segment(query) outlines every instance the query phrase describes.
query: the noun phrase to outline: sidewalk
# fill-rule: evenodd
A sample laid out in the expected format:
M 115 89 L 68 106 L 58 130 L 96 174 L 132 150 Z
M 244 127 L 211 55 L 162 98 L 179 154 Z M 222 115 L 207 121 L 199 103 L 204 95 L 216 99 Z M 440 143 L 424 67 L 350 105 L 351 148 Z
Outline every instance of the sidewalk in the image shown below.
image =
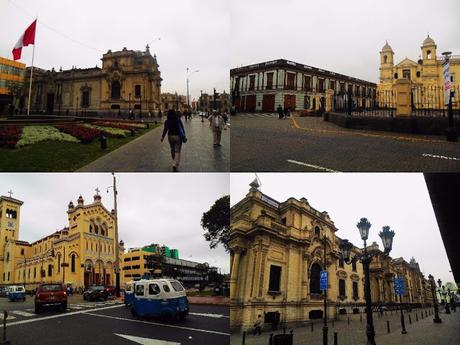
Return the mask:
M 377 313 L 374 313 L 374 325 L 376 336 L 376 344 L 381 345 L 451 345 L 459 343 L 460 317 L 460 312 L 453 312 L 449 315 L 440 312 L 440 316 L 443 322 L 440 324 L 433 323 L 433 315 L 421 318 L 421 310 L 414 310 L 410 313 L 405 314 L 405 322 L 407 334 L 401 334 L 400 316 L 399 312 L 387 313 L 382 317 L 378 317 Z M 366 344 L 366 315 L 363 313 L 361 322 L 359 318 L 350 319 L 350 324 L 347 320 L 331 322 L 328 323 L 328 344 L 334 344 L 334 332 L 338 332 L 338 345 L 345 345 Z M 294 345 L 322 345 L 322 321 L 319 320 L 314 323 L 313 332 L 310 326 L 299 328 L 293 328 L 294 340 Z M 266 325 L 265 330 L 261 336 L 246 335 L 245 345 L 268 345 L 271 332 L 270 325 Z M 242 345 L 242 334 L 231 334 L 231 345 Z M 387 319 L 390 323 L 390 333 L 387 332 Z M 283 330 L 278 330 L 273 334 L 282 334 Z M 423 314 L 429 311 L 431 309 L 423 309 Z M 409 321 L 409 314 L 411 318 L 411 324 Z M 292 329 L 288 328 L 286 334 Z
M 229 305 L 230 301 L 229 297 L 209 296 L 210 297 L 192 296 L 188 296 L 187 298 L 190 304 L 214 305 Z
M 78 170 L 80 172 L 168 172 L 172 171 L 172 164 L 170 150 L 166 137 L 162 144 L 160 140 L 163 129 L 163 125 L 96 160 Z M 190 121 L 183 121 L 188 141 L 182 145 L 181 160 L 179 171 L 184 172 L 224 172 L 229 171 L 230 155 L 230 129 L 222 131 L 221 147 L 213 147 L 213 134 L 209 126 L 209 121 L 206 120 L 202 123 L 200 118 L 194 118 Z

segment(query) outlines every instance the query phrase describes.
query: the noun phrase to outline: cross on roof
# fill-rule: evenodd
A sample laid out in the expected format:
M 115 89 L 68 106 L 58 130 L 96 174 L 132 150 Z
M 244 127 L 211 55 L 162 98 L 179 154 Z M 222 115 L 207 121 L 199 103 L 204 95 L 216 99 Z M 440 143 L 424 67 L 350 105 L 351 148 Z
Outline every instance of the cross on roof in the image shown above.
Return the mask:
M 99 191 L 100 192 L 99 188 L 96 188 L 95 190 L 97 195 L 99 195 Z
M 7 193 L 8 193 L 10 198 L 11 198 L 11 197 L 13 193 L 10 189 Z

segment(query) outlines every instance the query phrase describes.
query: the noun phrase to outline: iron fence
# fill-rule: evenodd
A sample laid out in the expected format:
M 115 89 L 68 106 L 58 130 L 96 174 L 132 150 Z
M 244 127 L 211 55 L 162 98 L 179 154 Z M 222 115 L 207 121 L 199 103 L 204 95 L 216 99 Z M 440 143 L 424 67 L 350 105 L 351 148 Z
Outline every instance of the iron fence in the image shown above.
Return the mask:
M 365 116 L 388 117 L 393 117 L 396 112 L 396 93 L 392 90 L 384 90 L 382 91 L 377 91 L 375 97 L 356 97 L 349 93 L 343 93 L 332 96 L 332 111 L 340 113 L 345 113 L 354 116 Z
M 411 101 L 412 115 L 415 116 L 438 117 L 448 117 L 448 106 L 445 101 L 443 87 L 437 86 L 413 86 L 411 89 Z M 452 109 L 453 116 L 460 116 L 460 108 L 459 97 L 460 85 L 456 85 L 451 89 Z

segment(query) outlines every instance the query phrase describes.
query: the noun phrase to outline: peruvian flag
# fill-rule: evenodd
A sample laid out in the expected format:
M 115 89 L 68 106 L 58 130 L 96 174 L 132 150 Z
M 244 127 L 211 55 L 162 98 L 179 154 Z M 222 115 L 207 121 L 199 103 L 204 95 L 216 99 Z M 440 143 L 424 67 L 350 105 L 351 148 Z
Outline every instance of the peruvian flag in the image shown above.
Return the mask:
M 28 46 L 30 44 L 34 44 L 35 42 L 36 23 L 36 19 L 25 31 L 21 36 L 12 51 L 14 59 L 15 60 L 17 60 L 21 58 L 22 47 Z

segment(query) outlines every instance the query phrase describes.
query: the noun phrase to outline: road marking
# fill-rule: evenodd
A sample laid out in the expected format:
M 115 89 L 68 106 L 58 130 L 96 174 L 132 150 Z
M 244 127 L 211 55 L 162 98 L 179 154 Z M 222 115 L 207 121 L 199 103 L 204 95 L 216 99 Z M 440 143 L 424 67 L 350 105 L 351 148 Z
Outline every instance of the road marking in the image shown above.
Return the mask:
M 333 134 L 338 134 L 352 136 L 357 135 L 367 137 L 371 137 L 389 139 L 393 139 L 412 142 L 416 142 L 439 143 L 445 143 L 445 140 L 433 139 L 427 139 L 419 138 L 404 136 L 397 136 L 386 134 L 367 133 L 361 132 L 357 129 L 353 129 L 345 128 L 341 131 L 337 130 L 317 129 L 307 128 L 299 126 L 296 120 L 293 117 L 291 118 L 292 122 L 291 127 L 305 131 L 314 132 Z M 348 129 L 348 131 L 344 130 Z
M 119 334 L 113 333 L 118 336 L 137 343 L 143 345 L 181 345 L 181 343 L 167 341 L 155 339 L 127 335 Z
M 71 305 L 67 308 L 72 309 L 80 310 L 84 308 L 80 306 Z
M 321 170 L 329 172 L 341 172 L 339 171 L 338 171 L 323 167 L 311 164 L 308 164 L 306 163 L 293 160 L 287 160 L 287 162 L 294 164 L 295 164 L 308 167 L 314 168 L 320 170 Z
M 28 317 L 36 315 L 37 314 L 35 314 L 28 312 L 20 310 L 11 310 L 10 313 L 11 313 L 22 316 Z
M 88 313 L 89 315 L 89 310 L 84 310 L 82 311 L 66 312 L 61 314 L 42 317 L 38 317 L 30 319 L 12 322 L 7 324 L 9 328 L 11 326 L 25 324 L 39 321 L 52 319 L 65 317 L 73 315 Z M 98 310 L 102 310 L 111 309 L 121 307 L 124 305 L 116 305 L 114 306 L 110 306 L 97 309 Z M 0 324 L 0 328 L 2 328 L 4 324 Z
M 168 324 L 153 322 L 146 321 L 133 319 L 124 318 L 120 317 L 112 316 L 101 314 L 97 314 L 90 312 L 86 312 L 87 316 L 88 315 L 113 319 L 132 322 L 141 323 L 160 326 L 180 329 L 193 331 L 200 332 L 215 334 L 219 335 L 228 336 L 230 335 L 230 333 L 208 330 L 194 328 Z
M 459 158 L 446 156 L 430 154 L 425 153 L 421 155 L 424 157 L 436 158 L 440 159 L 456 161 L 460 161 L 460 159 Z
M 191 312 L 189 313 L 190 315 L 201 316 L 213 318 L 229 318 L 229 316 L 227 316 L 220 314 L 201 313 L 193 313 Z
M 7 320 L 12 320 L 16 319 L 16 317 L 9 314 L 8 315 Z

